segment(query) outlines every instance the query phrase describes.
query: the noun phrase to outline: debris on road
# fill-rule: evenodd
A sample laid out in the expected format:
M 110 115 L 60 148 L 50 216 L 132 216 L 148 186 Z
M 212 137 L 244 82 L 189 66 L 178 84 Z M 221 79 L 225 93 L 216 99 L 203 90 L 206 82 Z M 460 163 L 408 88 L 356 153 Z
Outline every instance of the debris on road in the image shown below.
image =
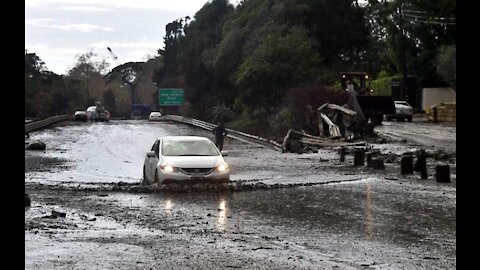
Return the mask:
M 339 138 L 343 137 L 349 139 L 353 138 L 355 133 L 355 123 L 358 122 L 357 117 L 357 112 L 341 106 L 335 104 L 325 103 L 317 109 L 318 118 L 318 122 L 319 136 L 323 136 L 332 138 Z M 325 124 L 328 126 L 328 133 L 327 130 Z
M 52 211 L 50 215 L 43 216 L 42 218 L 57 218 L 59 217 L 64 218 L 66 217 L 66 213 L 61 212 L 53 210 Z
M 317 147 L 327 147 L 350 146 L 364 146 L 367 144 L 364 142 L 347 142 L 339 140 L 334 140 L 334 139 L 315 136 L 310 135 L 296 130 L 290 129 L 287 134 L 284 138 L 282 146 L 283 152 L 304 153 Z
M 30 143 L 27 147 L 26 149 L 31 150 L 45 150 L 46 148 L 46 144 L 42 142 L 38 141 L 32 143 Z

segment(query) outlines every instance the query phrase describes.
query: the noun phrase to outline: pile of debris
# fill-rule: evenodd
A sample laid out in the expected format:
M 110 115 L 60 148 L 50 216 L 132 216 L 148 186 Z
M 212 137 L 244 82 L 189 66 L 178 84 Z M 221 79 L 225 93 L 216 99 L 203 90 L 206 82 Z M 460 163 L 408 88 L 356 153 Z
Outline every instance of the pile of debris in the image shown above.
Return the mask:
M 282 147 L 283 152 L 303 153 L 312 152 L 317 152 L 319 147 L 325 147 L 348 146 L 364 146 L 367 144 L 364 142 L 346 142 L 341 140 L 337 140 L 330 138 L 309 135 L 309 134 L 291 129 L 290 129 L 287 134 L 284 138 L 283 142 Z
M 316 148 L 320 147 L 351 146 L 365 146 L 366 142 L 352 142 L 356 139 L 364 137 L 368 134 L 373 134 L 373 126 L 366 122 L 363 114 L 347 108 L 347 105 L 341 106 L 335 104 L 325 103 L 314 111 L 312 110 L 311 106 L 307 106 L 306 121 L 312 134 L 308 134 L 304 131 L 299 131 L 290 129 L 284 138 L 282 146 L 283 152 L 303 153 L 312 151 L 316 153 Z

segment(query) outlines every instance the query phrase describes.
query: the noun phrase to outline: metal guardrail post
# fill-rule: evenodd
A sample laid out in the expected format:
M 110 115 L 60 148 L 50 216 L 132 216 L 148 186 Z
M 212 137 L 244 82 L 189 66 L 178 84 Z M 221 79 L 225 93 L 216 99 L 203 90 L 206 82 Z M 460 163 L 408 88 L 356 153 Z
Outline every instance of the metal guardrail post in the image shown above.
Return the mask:
M 59 115 L 61 116 L 56 116 L 41 120 L 32 122 L 25 124 L 25 133 L 33 131 L 38 129 L 43 128 L 57 122 L 68 120 L 72 120 L 72 116 L 68 115 Z

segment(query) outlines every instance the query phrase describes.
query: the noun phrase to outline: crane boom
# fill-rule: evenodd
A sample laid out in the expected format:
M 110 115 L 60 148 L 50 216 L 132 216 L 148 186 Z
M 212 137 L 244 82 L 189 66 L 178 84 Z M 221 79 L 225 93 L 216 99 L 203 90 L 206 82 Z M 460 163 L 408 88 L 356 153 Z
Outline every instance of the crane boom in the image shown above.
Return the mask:
M 116 61 L 118 58 L 113 52 L 110 47 L 107 47 L 107 49 L 114 60 Z

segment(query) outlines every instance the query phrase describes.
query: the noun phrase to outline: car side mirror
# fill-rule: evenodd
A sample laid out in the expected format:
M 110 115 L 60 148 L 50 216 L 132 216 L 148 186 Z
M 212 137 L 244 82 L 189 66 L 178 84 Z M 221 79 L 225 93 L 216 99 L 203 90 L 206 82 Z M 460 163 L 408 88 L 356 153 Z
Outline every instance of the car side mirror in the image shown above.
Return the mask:
M 227 151 L 221 151 L 221 155 L 224 156 L 228 156 L 229 152 Z
M 151 151 L 147 152 L 147 157 L 156 157 L 156 155 L 154 151 Z

